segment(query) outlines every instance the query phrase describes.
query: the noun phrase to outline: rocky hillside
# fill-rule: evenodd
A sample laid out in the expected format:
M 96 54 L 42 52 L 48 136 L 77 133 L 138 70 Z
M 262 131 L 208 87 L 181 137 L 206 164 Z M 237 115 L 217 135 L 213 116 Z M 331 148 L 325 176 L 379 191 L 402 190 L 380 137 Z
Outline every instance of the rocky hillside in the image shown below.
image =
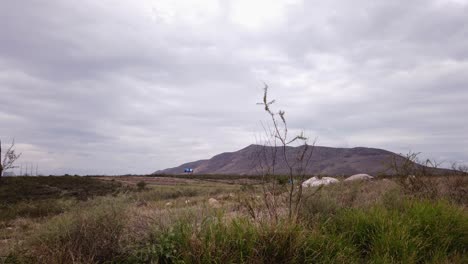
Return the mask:
M 360 173 L 365 173 L 374 175 L 385 174 L 393 174 L 393 170 L 389 170 L 389 165 L 393 158 L 402 159 L 402 157 L 392 152 L 381 149 L 359 147 L 353 148 L 333 148 L 329 147 L 315 146 L 306 152 L 305 157 L 311 157 L 306 169 L 308 175 L 316 174 L 329 175 L 350 175 Z M 258 145 L 251 145 L 236 152 L 228 152 L 217 155 L 209 159 L 186 163 L 176 167 L 158 171 L 154 174 L 183 174 L 185 168 L 193 168 L 195 174 L 233 174 L 250 175 L 261 174 L 266 168 L 270 167 L 273 161 L 272 156 L 275 151 L 275 147 L 266 147 Z M 275 170 L 275 174 L 284 174 L 288 173 L 288 167 L 285 162 L 282 149 L 278 147 L 276 150 L 277 156 Z M 294 162 L 299 154 L 303 152 L 304 145 L 299 147 L 287 147 L 286 151 L 286 155 L 290 161 Z M 300 168 L 300 164 L 295 164 L 294 169 L 296 170 Z

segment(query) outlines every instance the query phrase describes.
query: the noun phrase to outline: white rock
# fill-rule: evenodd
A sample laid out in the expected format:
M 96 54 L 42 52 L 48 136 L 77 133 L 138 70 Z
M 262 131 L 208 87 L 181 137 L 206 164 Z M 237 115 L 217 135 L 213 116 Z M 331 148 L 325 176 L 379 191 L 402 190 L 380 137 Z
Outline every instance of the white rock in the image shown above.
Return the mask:
M 357 174 L 353 175 L 345 179 L 344 181 L 351 181 L 366 180 L 370 180 L 374 178 L 374 177 L 367 174 Z
M 303 182 L 302 185 L 304 187 L 315 187 L 323 185 L 328 185 L 333 183 L 337 183 L 340 181 L 336 179 L 331 177 L 323 177 L 320 179 L 316 177 L 313 177 Z

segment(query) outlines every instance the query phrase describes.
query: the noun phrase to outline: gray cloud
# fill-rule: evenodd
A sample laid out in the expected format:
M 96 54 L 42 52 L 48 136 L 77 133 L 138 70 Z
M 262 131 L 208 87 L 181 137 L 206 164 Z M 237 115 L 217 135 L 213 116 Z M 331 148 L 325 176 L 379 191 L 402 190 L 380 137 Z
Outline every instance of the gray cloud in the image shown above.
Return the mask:
M 259 121 L 267 118 L 255 104 L 261 97 L 262 80 L 270 83 L 272 96 L 278 99 L 277 107 L 286 109 L 292 130 L 304 129 L 322 145 L 382 147 L 397 152 L 422 151 L 424 156 L 449 161 L 468 161 L 468 123 L 463 121 L 468 112 L 468 76 L 468 5 L 466 1 L 292 1 L 232 1 L 198 0 L 184 4 L 162 1 L 129 1 L 12 1 L 0 4 L 0 15 L 3 19 L 0 36 L 0 137 L 5 141 L 15 137 L 24 160 L 39 163 L 42 173 L 147 173 L 186 161 L 209 157 L 220 152 L 239 149 L 254 142 L 261 130 Z

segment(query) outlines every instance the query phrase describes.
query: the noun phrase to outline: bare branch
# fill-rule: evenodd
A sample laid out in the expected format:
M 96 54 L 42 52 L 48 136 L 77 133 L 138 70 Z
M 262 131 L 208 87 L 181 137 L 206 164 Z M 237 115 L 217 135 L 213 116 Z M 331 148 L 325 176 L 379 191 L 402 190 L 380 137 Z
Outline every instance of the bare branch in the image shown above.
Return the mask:
M 291 220 L 296 220 L 302 199 L 302 188 L 301 184 L 304 178 L 312 156 L 313 149 L 309 152 L 309 147 L 307 143 L 307 139 L 302 132 L 291 139 L 288 136 L 288 126 L 284 110 L 280 110 L 277 112 L 273 111 L 270 106 L 276 101 L 274 100 L 269 101 L 268 94 L 268 85 L 265 83 L 264 89 L 263 102 L 257 104 L 264 106 L 264 109 L 271 118 L 272 126 L 268 130 L 262 125 L 267 138 L 265 145 L 272 146 L 271 163 L 265 162 L 267 166 L 266 172 L 275 175 L 275 168 L 278 162 L 277 158 L 281 155 L 288 172 L 289 186 L 288 199 L 287 197 L 289 218 Z M 304 146 L 295 158 L 288 157 L 288 146 L 298 141 L 304 141 Z M 273 195 L 273 207 L 275 207 L 276 201 L 275 195 Z M 296 179 L 299 175 L 299 186 L 297 186 Z M 265 155 L 262 157 L 266 160 L 271 160 Z M 273 189 L 277 188 L 275 181 L 273 184 Z M 265 195 L 265 203 L 268 202 Z M 267 150 L 266 146 L 263 150 Z
M 14 150 L 15 144 L 15 140 L 13 139 L 11 144 L 9 148 L 7 150 L 4 155 L 4 157 L 0 165 L 0 178 L 3 174 L 3 171 L 10 169 L 15 168 L 14 163 L 21 157 L 22 153 L 18 154 L 15 153 L 15 148 Z M 1 142 L 0 140 L 0 159 L 1 157 Z

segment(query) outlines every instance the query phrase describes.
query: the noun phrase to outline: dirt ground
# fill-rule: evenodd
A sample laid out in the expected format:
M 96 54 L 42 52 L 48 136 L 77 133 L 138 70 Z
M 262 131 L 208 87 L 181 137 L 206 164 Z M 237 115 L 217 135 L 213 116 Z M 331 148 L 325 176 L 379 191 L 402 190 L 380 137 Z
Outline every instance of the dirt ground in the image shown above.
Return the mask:
M 95 178 L 102 180 L 112 180 L 120 182 L 124 184 L 131 185 L 136 185 L 138 182 L 143 181 L 150 185 L 193 185 L 211 183 L 234 184 L 258 184 L 262 181 L 252 179 L 218 179 L 193 179 L 170 177 L 156 177 L 134 176 L 101 176 Z

